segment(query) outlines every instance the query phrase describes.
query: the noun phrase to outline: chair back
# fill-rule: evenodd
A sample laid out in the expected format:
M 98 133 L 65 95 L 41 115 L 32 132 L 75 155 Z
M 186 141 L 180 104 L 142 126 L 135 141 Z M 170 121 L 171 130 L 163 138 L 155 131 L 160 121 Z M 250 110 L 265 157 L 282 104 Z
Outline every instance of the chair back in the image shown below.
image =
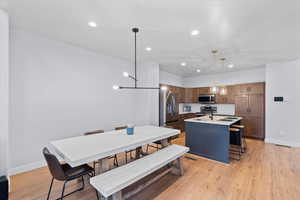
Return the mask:
M 67 179 L 67 176 L 66 176 L 64 171 L 60 163 L 56 157 L 55 155 L 51 154 L 49 150 L 45 147 L 43 150 L 43 154 L 47 163 L 49 170 L 52 176 L 57 180 L 63 181 Z
M 115 130 L 119 130 L 126 129 L 128 127 L 126 126 L 122 126 L 120 127 L 115 127 Z
M 104 130 L 97 130 L 93 131 L 84 133 L 85 136 L 90 135 L 102 133 L 104 133 Z

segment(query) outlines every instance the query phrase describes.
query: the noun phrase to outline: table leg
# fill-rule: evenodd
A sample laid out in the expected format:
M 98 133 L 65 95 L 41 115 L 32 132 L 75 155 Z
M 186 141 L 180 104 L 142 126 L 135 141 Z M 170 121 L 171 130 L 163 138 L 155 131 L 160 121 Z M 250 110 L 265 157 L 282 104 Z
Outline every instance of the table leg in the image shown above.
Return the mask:
M 164 139 L 162 140 L 161 141 L 162 147 L 166 147 L 170 145 L 169 144 L 168 139 Z
M 98 170 L 99 168 L 98 174 L 103 173 L 109 170 L 109 159 L 105 158 L 101 159 L 99 161 L 99 167 Z
M 138 147 L 137 149 L 136 147 L 136 152 L 135 159 L 139 159 L 141 156 L 143 152 L 142 151 L 142 147 Z

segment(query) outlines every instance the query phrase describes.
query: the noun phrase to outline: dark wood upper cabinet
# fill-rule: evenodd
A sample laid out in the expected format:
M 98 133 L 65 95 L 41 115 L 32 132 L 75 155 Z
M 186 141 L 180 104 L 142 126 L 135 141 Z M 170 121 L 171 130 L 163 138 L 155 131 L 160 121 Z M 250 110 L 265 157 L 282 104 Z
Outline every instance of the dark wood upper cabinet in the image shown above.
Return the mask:
M 185 101 L 185 88 L 180 88 L 178 89 L 179 95 L 180 97 L 178 102 L 180 103 L 184 103 Z
M 216 103 L 219 104 L 228 104 L 229 100 L 228 102 L 228 96 L 226 95 L 216 95 Z
M 198 88 L 198 91 L 199 95 L 211 94 L 210 93 L 210 88 L 208 87 L 200 87 L 202 88 Z
M 198 103 L 198 100 L 199 92 L 198 88 L 185 88 L 185 93 L 184 91 L 185 96 L 185 100 L 184 103 Z
M 193 95 L 192 99 L 192 103 L 198 103 L 199 92 L 199 88 L 193 88 L 192 91 Z
M 185 88 L 185 103 L 193 103 L 193 88 Z
M 235 89 L 237 94 L 239 95 L 242 94 L 263 94 L 264 92 L 265 84 L 263 83 L 251 83 L 249 84 L 243 84 L 237 85 Z

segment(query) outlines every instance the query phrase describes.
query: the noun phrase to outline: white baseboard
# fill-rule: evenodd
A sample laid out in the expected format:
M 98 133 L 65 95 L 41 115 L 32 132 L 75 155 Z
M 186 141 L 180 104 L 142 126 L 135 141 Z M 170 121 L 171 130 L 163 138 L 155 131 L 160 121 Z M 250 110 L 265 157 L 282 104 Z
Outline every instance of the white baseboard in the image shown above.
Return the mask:
M 44 161 L 37 161 L 39 162 L 28 163 L 30 164 L 23 165 L 13 168 L 9 169 L 8 172 L 8 176 L 12 176 L 17 174 L 29 171 L 39 168 L 46 166 L 46 162 Z
M 265 141 L 266 143 L 270 143 L 275 144 L 288 146 L 295 147 L 300 147 L 300 143 L 295 142 L 285 141 L 277 139 L 270 138 L 266 138 Z

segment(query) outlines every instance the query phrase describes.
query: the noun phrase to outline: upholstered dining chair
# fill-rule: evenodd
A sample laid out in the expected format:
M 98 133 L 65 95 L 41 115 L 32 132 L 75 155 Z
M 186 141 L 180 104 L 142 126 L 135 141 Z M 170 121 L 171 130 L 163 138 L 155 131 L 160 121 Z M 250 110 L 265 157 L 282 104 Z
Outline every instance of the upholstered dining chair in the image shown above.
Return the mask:
M 54 180 L 54 179 L 60 181 L 64 181 L 63 187 L 62 190 L 61 197 L 57 199 L 63 200 L 63 198 L 68 196 L 76 192 L 83 190 L 85 185 L 84 182 L 84 176 L 87 175 L 90 177 L 95 176 L 95 172 L 93 168 L 86 164 L 78 166 L 79 167 L 71 167 L 70 165 L 66 164 L 60 164 L 60 163 L 54 154 L 50 153 L 50 151 L 45 147 L 43 150 L 43 154 L 48 166 L 50 172 L 52 176 L 52 178 L 50 186 L 47 197 L 47 200 L 49 200 Z M 65 195 L 64 193 L 67 182 L 68 182 L 73 180 L 81 178 L 82 182 L 82 187 L 76 190 Z M 98 198 L 98 194 L 96 193 L 97 194 L 97 198 Z
M 84 133 L 85 136 L 97 134 L 104 133 L 104 130 L 95 130 L 93 131 L 92 131 Z M 118 161 L 117 154 L 116 154 L 113 156 L 107 157 L 110 159 L 114 159 L 114 165 L 118 167 L 119 166 Z M 96 166 L 96 164 L 99 162 L 95 161 L 93 163 L 94 170 Z
M 125 160 L 127 164 L 128 162 L 128 154 L 130 154 L 130 159 L 134 159 L 133 155 L 132 157 L 132 152 L 136 151 L 134 150 L 128 150 L 130 151 L 126 151 L 125 154 Z M 121 126 L 119 127 L 115 127 L 115 130 L 122 130 L 127 128 L 127 126 Z

